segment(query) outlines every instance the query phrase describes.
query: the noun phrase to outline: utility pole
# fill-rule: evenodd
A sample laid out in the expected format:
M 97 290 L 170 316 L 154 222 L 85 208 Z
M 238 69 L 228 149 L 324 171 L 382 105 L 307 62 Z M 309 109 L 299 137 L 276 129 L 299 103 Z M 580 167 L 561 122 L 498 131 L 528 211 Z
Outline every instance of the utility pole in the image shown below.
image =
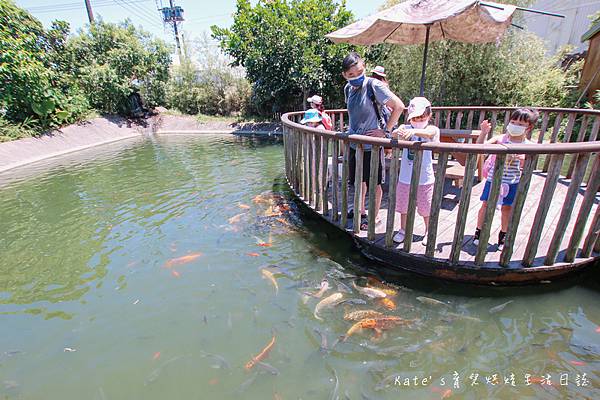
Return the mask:
M 184 21 L 183 15 L 184 11 L 181 6 L 175 6 L 173 0 L 169 0 L 169 7 L 158 8 L 162 14 L 163 18 L 163 22 L 165 25 L 171 25 L 175 36 L 175 40 L 177 48 L 177 54 L 181 62 L 182 52 L 181 45 L 180 41 L 179 36 L 178 24 Z M 161 4 L 162 7 L 162 1 Z
M 94 18 L 92 9 L 91 5 L 90 0 L 85 0 L 85 2 L 88 18 L 91 25 L 94 21 Z
M 181 60 L 181 49 L 179 37 L 178 32 L 177 21 L 174 17 L 172 22 L 173 24 L 174 33 L 177 49 L 180 60 Z M 173 0 L 169 0 L 171 9 L 173 10 L 175 9 L 174 7 Z

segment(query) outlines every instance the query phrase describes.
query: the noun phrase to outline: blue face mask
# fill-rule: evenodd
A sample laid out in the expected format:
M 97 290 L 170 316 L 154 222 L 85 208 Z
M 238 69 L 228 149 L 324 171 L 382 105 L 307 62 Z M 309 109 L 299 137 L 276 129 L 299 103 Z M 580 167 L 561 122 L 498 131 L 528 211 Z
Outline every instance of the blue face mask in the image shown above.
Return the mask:
M 349 84 L 355 87 L 360 87 L 363 85 L 365 78 L 365 74 L 363 73 L 362 75 L 356 78 L 347 80 Z

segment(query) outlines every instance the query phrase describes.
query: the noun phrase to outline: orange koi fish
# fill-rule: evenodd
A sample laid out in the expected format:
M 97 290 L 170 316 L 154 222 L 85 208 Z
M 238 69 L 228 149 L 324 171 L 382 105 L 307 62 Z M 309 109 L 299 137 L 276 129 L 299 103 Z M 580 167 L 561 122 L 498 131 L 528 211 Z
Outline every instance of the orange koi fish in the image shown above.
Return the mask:
M 271 340 L 262 351 L 245 364 L 245 368 L 246 370 L 250 370 L 259 362 L 266 358 L 273 347 L 276 339 L 274 335 Z
M 176 270 L 172 270 L 171 273 L 173 276 L 178 278 L 180 277 L 180 273 L 177 271 Z
M 272 245 L 272 243 L 263 242 L 261 243 L 256 244 L 261 247 L 271 247 Z
M 250 252 L 252 253 L 247 253 L 248 256 L 253 257 L 259 257 L 260 255 L 261 254 L 254 252 Z
M 391 310 L 395 310 L 397 307 L 393 300 L 390 299 L 386 297 L 379 300 L 380 304 L 383 305 L 386 309 Z
M 600 333 L 600 327 L 597 327 L 595 331 L 596 333 Z
M 373 329 L 377 332 L 386 329 L 390 329 L 398 325 L 406 324 L 410 324 L 414 322 L 414 320 L 406 320 L 396 316 L 383 316 L 385 317 L 371 318 L 367 318 L 360 321 L 354 324 L 346 333 L 342 340 L 344 341 L 353 334 L 360 330 L 365 329 Z
M 194 261 L 203 255 L 201 252 L 195 252 L 197 253 L 192 253 L 187 255 L 176 258 L 171 259 L 166 262 L 165 266 L 166 268 L 170 268 L 177 265 L 181 265 Z
M 155 352 L 153 356 L 153 360 L 157 360 L 160 356 L 161 354 L 160 350 L 159 352 Z
M 247 210 L 251 208 L 249 207 L 251 206 L 241 203 L 237 206 L 241 209 Z

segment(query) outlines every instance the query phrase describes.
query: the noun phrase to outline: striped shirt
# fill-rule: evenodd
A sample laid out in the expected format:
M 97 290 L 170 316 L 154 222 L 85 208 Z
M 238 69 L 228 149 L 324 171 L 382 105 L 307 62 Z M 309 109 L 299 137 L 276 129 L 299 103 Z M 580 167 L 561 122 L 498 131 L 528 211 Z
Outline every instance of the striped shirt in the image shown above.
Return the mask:
M 517 184 L 520 180 L 522 169 L 521 160 L 517 158 L 516 159 L 517 155 L 511 155 L 516 158 L 514 158 L 509 162 L 510 153 L 505 160 L 503 174 L 502 179 L 502 183 L 511 184 Z M 522 142 L 512 142 L 508 136 L 510 135 L 505 135 L 500 142 L 504 144 L 529 144 L 533 143 L 530 140 L 526 139 Z M 487 180 L 491 182 L 493 179 L 494 170 L 494 166 L 492 166 L 487 176 Z

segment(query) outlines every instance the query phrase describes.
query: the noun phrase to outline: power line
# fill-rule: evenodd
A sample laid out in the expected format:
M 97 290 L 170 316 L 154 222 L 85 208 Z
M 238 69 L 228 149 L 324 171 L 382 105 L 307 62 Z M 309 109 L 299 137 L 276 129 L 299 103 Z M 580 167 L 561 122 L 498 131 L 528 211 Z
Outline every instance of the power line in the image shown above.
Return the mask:
M 151 25 L 155 27 L 162 28 L 162 26 L 158 25 L 159 24 L 151 20 L 147 17 L 137 13 L 138 12 L 134 9 L 130 8 L 132 6 L 126 5 L 128 4 L 121 0 L 115 0 L 119 6 L 120 6 L 129 12 L 133 14 Z
M 139 7 L 135 7 L 132 3 L 134 2 L 131 0 L 120 0 L 123 2 L 130 5 L 135 9 L 152 20 L 155 20 L 155 18 L 158 18 L 158 21 L 155 21 L 161 25 L 162 25 L 162 20 L 161 20 L 158 12 L 154 13 L 153 13 L 149 11 L 145 8 Z
M 49 13 L 63 11 L 79 10 L 83 7 L 81 1 L 76 3 L 65 3 L 52 5 L 25 7 L 27 10 L 33 13 Z M 113 0 L 96 0 L 91 4 L 95 7 L 103 7 L 114 6 L 115 4 Z M 147 2 L 152 0 L 132 0 L 131 3 L 142 3 Z

